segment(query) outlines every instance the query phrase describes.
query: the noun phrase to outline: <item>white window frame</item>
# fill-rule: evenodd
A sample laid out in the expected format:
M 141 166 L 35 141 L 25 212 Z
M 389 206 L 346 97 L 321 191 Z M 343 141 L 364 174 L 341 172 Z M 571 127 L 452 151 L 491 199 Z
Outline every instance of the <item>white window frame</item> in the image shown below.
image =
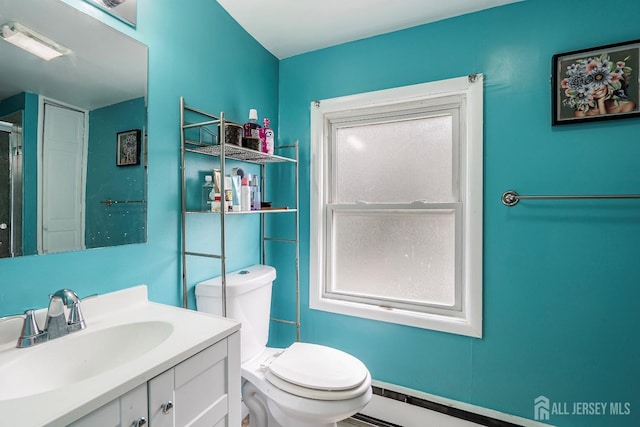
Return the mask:
M 310 262 L 310 308 L 319 310 L 474 337 L 482 338 L 482 303 L 483 147 L 483 74 L 474 74 L 468 76 L 317 101 L 311 103 Z M 416 106 L 445 105 L 448 99 L 460 99 L 459 153 L 459 205 L 460 219 L 456 221 L 456 250 L 460 256 L 459 265 L 461 282 L 455 309 L 450 310 L 434 307 L 418 310 L 398 304 L 394 306 L 374 304 L 356 296 L 336 298 L 324 291 L 327 278 L 327 257 L 325 247 L 329 241 L 330 223 L 329 216 L 334 208 L 328 207 L 330 150 L 329 121 L 333 118 L 359 114 L 363 111 L 411 108 Z M 442 204 L 433 204 L 434 209 L 447 208 Z M 430 204 L 425 203 L 417 208 L 429 208 Z

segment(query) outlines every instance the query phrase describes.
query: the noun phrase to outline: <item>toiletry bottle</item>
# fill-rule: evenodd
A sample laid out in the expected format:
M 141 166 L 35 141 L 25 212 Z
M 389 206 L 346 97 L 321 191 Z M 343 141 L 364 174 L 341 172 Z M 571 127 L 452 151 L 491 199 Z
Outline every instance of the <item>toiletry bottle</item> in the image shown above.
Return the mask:
M 264 118 L 263 121 L 264 126 L 259 131 L 260 138 L 261 142 L 261 151 L 268 154 L 274 154 L 275 135 L 273 129 L 270 128 L 270 118 Z
M 261 210 L 261 193 L 259 183 L 259 179 L 258 175 L 254 175 L 251 184 L 251 192 L 252 196 L 251 203 L 251 210 Z
M 232 205 L 233 207 L 233 195 L 232 180 L 231 176 L 225 176 L 225 190 L 224 205 L 224 209 L 227 213 L 228 212 L 233 210 Z
M 212 211 L 212 203 L 215 194 L 213 180 L 211 175 L 205 175 L 205 182 L 202 187 L 202 202 L 201 209 L 204 211 Z
M 257 109 L 250 109 L 248 122 L 244 124 L 243 128 L 244 130 L 244 138 L 259 138 L 259 134 L 260 126 L 257 122 L 258 118 Z
M 240 201 L 241 211 L 251 211 L 251 190 L 250 185 L 249 178 L 245 176 L 241 181 L 241 190 Z
M 221 197 L 219 193 L 215 193 L 214 199 L 211 204 L 211 211 L 213 212 L 220 213 L 222 208 L 221 205 Z
M 241 177 L 237 175 L 231 175 L 232 201 L 230 211 L 237 212 L 241 210 L 240 201 L 241 181 Z

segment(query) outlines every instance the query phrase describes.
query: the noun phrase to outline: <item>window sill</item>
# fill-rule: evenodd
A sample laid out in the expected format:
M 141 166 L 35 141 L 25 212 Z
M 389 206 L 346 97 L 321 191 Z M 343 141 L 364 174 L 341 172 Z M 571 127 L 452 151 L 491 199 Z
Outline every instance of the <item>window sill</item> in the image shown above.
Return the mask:
M 467 318 L 461 317 L 454 317 L 453 313 L 449 315 L 430 313 L 424 313 L 386 307 L 377 306 L 356 302 L 338 300 L 311 296 L 310 308 L 317 310 L 403 325 L 478 338 L 482 338 L 481 325 L 481 315 L 474 315 L 470 313 Z

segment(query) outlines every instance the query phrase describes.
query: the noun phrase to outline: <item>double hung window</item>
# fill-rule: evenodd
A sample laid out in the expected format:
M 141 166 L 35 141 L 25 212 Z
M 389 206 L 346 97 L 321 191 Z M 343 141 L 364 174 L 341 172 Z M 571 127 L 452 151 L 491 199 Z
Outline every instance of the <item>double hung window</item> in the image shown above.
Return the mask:
M 466 77 L 321 101 L 312 104 L 312 150 L 310 308 L 473 336 L 481 336 L 482 238 L 482 75 Z

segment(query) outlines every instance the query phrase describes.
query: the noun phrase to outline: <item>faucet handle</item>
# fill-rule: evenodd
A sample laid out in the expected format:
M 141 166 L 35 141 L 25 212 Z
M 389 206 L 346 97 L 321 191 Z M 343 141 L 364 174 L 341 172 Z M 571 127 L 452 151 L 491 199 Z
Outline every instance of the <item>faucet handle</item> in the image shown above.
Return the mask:
M 80 306 L 80 299 L 79 301 L 74 302 L 69 312 L 68 320 L 68 324 L 69 332 L 85 329 L 86 325 Z
M 36 321 L 35 314 L 33 309 L 29 309 L 24 312 L 25 319 L 23 325 L 21 334 L 18 340 L 17 347 L 22 348 L 31 346 L 46 339 L 46 333 L 40 330 Z
M 98 294 L 92 294 L 82 298 L 77 297 L 77 300 L 74 300 L 71 307 L 69 312 L 68 323 L 69 331 L 71 332 L 84 329 L 86 328 L 86 324 L 81 310 L 81 305 L 80 303 L 87 299 L 93 298 L 98 296 Z M 71 292 L 75 295 L 72 290 Z
M 25 337 L 38 335 L 43 332 L 40 330 L 35 317 L 35 313 L 33 309 L 29 309 L 24 311 L 25 320 L 23 325 L 22 332 L 21 336 Z

